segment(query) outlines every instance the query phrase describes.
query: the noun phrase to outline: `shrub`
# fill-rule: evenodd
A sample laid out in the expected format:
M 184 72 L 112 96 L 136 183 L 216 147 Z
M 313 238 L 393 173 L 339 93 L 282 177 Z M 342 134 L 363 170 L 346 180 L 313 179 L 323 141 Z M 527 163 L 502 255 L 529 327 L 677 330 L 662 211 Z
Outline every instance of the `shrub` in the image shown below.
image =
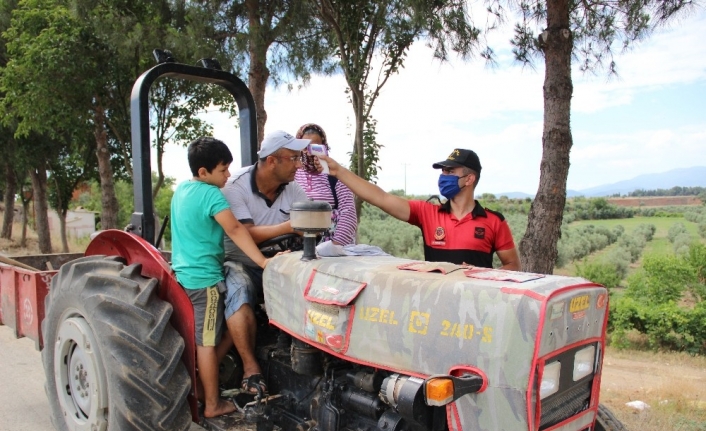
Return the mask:
M 628 279 L 628 287 L 625 294 L 650 304 L 660 304 L 679 301 L 686 287 L 691 284 L 696 282 L 696 273 L 687 260 L 674 256 L 663 256 L 651 255 L 645 257 L 643 261 L 643 273 Z
M 683 223 L 674 223 L 668 230 L 668 235 L 667 235 L 670 242 L 674 243 L 677 236 L 678 236 L 682 234 L 688 234 L 687 230 Z
M 619 285 L 622 280 L 622 277 L 614 264 L 607 262 L 593 262 L 589 263 L 585 262 L 579 266 L 577 263 L 576 271 L 578 276 L 582 277 L 611 289 Z

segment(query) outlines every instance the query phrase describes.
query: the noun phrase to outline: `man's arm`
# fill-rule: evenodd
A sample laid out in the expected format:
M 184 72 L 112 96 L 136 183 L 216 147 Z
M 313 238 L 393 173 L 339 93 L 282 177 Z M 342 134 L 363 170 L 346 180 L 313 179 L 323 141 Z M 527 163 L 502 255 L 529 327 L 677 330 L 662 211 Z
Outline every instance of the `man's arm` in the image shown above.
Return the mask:
M 516 271 L 521 271 L 521 266 L 519 256 L 517 252 L 517 249 L 513 247 L 513 248 L 496 252 L 499 258 L 503 265 L 500 268 L 500 269 Z
M 224 209 L 215 215 L 215 219 L 221 226 L 228 237 L 251 259 L 259 266 L 264 269 L 269 260 L 262 254 L 249 233 L 247 228 L 234 217 L 230 209 Z
M 410 209 L 409 202 L 403 198 L 386 192 L 376 185 L 369 182 L 361 178 L 355 174 L 339 165 L 336 161 L 326 156 L 318 156 L 323 160 L 327 162 L 330 174 L 335 176 L 351 190 L 356 195 L 365 201 L 381 209 L 390 215 L 400 220 L 407 222 L 410 217 Z
M 255 243 L 258 244 L 269 239 L 282 235 L 290 233 L 297 233 L 291 228 L 290 220 L 276 225 L 263 225 L 257 226 L 251 223 L 246 223 L 242 224 L 247 230 Z

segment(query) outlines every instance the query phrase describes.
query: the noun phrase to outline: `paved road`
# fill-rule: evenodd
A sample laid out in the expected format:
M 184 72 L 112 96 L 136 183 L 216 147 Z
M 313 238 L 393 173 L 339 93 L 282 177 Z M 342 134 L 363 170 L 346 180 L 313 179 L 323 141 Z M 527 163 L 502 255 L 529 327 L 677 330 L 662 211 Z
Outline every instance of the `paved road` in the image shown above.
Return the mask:
M 15 339 L 12 329 L 6 326 L 0 326 L 0 419 L 0 431 L 54 431 L 50 418 L 50 410 L 44 389 L 45 378 L 40 353 L 34 347 L 34 342 L 27 338 Z

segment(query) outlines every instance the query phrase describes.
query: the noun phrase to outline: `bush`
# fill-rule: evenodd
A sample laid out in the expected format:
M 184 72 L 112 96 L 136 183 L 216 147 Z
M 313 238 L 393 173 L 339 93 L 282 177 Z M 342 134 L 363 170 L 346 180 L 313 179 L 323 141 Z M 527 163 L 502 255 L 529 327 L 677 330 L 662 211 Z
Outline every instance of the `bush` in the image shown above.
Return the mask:
M 576 266 L 577 275 L 591 281 L 602 285 L 609 289 L 611 289 L 619 285 L 623 278 L 614 264 L 607 262 L 597 262 L 585 263 Z
M 673 302 L 650 307 L 638 300 L 630 297 L 621 297 L 611 303 L 609 328 L 612 333 L 611 339 L 613 345 L 619 348 L 631 347 L 626 334 L 633 329 L 647 335 L 649 345 L 653 350 L 662 349 L 684 351 L 693 354 L 706 354 L 706 302 L 700 302 L 692 309 L 683 309 Z
M 688 260 L 674 256 L 651 255 L 645 257 L 643 261 L 643 271 L 628 279 L 628 287 L 625 294 L 634 298 L 642 300 L 648 304 L 661 304 L 678 301 L 687 287 L 696 282 L 696 273 Z
M 670 242 L 674 243 L 677 236 L 678 236 L 682 234 L 688 234 L 687 230 L 683 223 L 675 223 L 670 227 L 668 231 L 668 235 L 667 235 Z

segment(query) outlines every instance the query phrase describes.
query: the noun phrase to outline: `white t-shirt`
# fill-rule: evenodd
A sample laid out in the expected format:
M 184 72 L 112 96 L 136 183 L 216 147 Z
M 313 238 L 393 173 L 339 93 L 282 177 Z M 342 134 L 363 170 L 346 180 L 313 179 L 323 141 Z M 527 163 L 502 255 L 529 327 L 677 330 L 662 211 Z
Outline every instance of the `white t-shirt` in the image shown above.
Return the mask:
M 236 172 L 227 182 L 222 191 L 236 219 L 245 224 L 253 224 L 257 226 L 263 226 L 280 224 L 289 220 L 292 203 L 309 200 L 301 186 L 294 181 L 282 185 L 278 190 L 278 194 L 273 202 L 260 193 L 255 182 L 255 173 L 258 165 L 252 165 Z M 225 236 L 224 240 L 226 260 L 238 261 L 253 267 L 259 267 L 237 247 L 229 237 Z

